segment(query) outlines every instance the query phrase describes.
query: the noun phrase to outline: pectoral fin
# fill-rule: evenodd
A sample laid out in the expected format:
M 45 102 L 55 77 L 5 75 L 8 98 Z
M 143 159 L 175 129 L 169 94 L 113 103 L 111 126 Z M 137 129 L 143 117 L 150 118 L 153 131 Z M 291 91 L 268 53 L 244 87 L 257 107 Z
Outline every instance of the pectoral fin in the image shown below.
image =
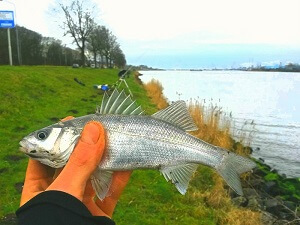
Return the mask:
M 91 182 L 94 189 L 98 198 L 101 200 L 102 200 L 107 196 L 112 180 L 113 171 L 105 171 L 97 169 L 93 174 L 91 177 Z
M 177 165 L 162 167 L 160 170 L 163 175 L 167 181 L 172 181 L 172 183 L 174 183 L 178 191 L 183 195 L 186 193 L 188 186 L 189 182 L 191 179 L 193 174 L 196 170 L 198 165 L 197 164 L 189 163 L 190 164 L 178 165 Z

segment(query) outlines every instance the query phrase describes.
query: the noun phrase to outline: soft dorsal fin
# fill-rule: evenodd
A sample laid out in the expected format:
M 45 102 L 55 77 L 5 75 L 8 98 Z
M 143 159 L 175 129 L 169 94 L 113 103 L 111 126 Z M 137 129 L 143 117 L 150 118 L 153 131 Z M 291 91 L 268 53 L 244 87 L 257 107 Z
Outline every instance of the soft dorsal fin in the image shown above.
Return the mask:
M 100 107 L 97 108 L 96 113 L 103 114 L 117 114 L 122 115 L 142 115 L 144 111 L 141 108 L 136 102 L 132 100 L 130 96 L 125 94 L 124 89 L 120 92 L 116 89 L 115 88 L 113 92 L 109 97 L 105 91 L 104 96 Z
M 152 116 L 156 118 L 170 123 L 177 126 L 186 131 L 193 131 L 198 130 L 198 129 L 191 117 L 189 113 L 185 102 L 183 101 L 176 101 L 168 107 L 153 114 Z

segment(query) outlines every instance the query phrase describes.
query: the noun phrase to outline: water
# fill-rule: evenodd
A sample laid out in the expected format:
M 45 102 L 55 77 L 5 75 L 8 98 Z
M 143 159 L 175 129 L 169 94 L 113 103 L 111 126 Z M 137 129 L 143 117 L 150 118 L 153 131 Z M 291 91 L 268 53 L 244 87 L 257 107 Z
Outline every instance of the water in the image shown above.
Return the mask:
M 222 107 L 222 111 L 232 115 L 234 123 L 233 136 L 239 136 L 241 131 L 251 137 L 251 141 L 250 145 L 254 149 L 253 156 L 257 158 L 263 158 L 267 164 L 290 177 L 300 177 L 300 73 L 260 72 L 230 71 L 139 71 L 143 74 L 142 78 L 143 82 L 147 82 L 154 78 L 158 80 L 162 83 L 164 90 L 164 94 L 170 101 L 195 99 L 207 105 L 213 104 Z

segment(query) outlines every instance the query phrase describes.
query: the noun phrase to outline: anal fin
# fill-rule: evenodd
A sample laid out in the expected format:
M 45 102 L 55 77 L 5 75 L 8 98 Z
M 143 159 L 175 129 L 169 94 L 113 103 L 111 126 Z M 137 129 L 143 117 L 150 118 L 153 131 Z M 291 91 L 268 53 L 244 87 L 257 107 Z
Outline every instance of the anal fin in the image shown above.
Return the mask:
M 198 165 L 193 163 L 189 163 L 189 164 L 178 165 L 174 165 L 163 167 L 160 170 L 163 175 L 167 181 L 170 181 L 175 184 L 176 187 L 179 192 L 183 195 L 186 193 L 188 186 L 189 182 L 191 179 L 193 174 L 196 170 L 198 166 Z
M 106 171 L 97 169 L 92 175 L 91 178 L 91 182 L 94 189 L 98 198 L 101 200 L 102 200 L 107 196 L 112 180 L 113 171 Z

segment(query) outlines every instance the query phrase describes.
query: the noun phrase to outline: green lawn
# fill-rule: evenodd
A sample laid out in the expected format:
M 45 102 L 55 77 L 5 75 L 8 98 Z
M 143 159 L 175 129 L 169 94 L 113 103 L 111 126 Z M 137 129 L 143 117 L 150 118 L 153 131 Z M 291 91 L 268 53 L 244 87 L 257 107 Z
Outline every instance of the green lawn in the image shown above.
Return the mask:
M 69 67 L 35 66 L 26 66 L 18 67 L 0 66 L 0 94 L 1 98 L 0 113 L 0 217 L 13 212 L 18 208 L 20 195 L 16 188 L 23 182 L 28 159 L 18 150 L 20 141 L 24 136 L 33 131 L 51 124 L 69 115 L 81 116 L 95 111 L 96 106 L 100 104 L 102 97 L 101 93 L 93 88 L 93 84 L 112 84 L 118 80 L 117 74 L 119 70 L 109 69 L 97 69 L 85 68 L 73 69 Z M 212 170 L 202 166 L 198 170 L 198 174 L 191 183 L 191 187 L 185 196 L 179 194 L 173 185 L 165 181 L 158 171 L 147 170 L 141 171 L 134 171 L 130 182 L 120 200 L 113 218 L 119 224 L 190 224 L 216 224 L 224 212 L 220 209 L 213 208 L 206 203 L 204 197 L 196 197 L 192 194 L 196 192 L 205 192 L 213 187 Z M 127 81 L 137 102 L 142 105 L 147 114 L 153 114 L 156 110 L 155 106 L 150 103 L 143 88 L 136 83 L 132 77 Z M 74 77 L 85 84 L 84 87 L 74 81 Z

